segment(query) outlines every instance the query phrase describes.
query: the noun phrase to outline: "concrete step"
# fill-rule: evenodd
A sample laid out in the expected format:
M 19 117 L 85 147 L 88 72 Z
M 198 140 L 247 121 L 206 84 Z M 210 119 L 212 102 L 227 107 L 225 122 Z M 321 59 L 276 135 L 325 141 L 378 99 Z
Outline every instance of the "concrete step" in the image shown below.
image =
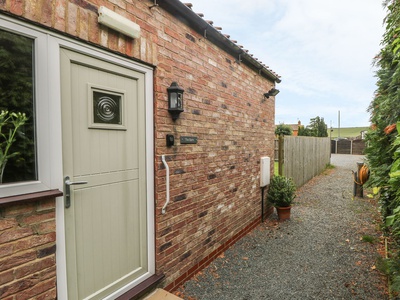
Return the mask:
M 182 298 L 176 296 L 162 289 L 156 289 L 153 293 L 145 297 L 143 300 L 182 300 Z

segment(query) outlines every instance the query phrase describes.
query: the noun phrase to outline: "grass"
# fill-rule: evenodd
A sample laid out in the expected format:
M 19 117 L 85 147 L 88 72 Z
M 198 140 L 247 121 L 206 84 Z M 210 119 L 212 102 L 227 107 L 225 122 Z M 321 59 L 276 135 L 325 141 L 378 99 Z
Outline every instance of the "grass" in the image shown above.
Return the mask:
M 373 244 L 377 242 L 375 241 L 377 241 L 375 237 L 369 235 L 365 235 L 364 236 L 363 235 L 361 239 L 364 243 L 365 242 Z
M 331 169 L 334 169 L 335 167 L 336 166 L 329 163 L 327 165 L 326 163 L 325 169 L 329 169 L 327 170 Z
M 279 175 L 279 163 L 276 161 L 274 161 L 274 175 Z M 329 163 L 327 165 L 326 163 L 325 170 L 325 171 L 330 170 L 335 168 L 335 166 Z
M 348 138 L 360 136 L 361 135 L 361 131 L 368 130 L 368 127 L 349 127 L 345 128 L 340 128 L 340 137 L 344 138 Z M 331 128 L 333 129 L 331 137 L 333 138 L 337 138 L 338 136 L 338 128 Z M 328 130 L 328 137 L 329 135 L 329 128 Z

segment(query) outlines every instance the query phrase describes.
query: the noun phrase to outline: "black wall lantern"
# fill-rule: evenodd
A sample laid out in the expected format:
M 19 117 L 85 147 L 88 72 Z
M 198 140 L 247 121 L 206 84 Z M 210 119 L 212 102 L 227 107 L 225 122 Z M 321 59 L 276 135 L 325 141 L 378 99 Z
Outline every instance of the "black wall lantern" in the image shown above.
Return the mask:
M 264 97 L 269 98 L 271 96 L 276 96 L 280 91 L 277 89 L 273 88 L 266 93 L 264 93 Z
M 178 86 L 177 82 L 172 82 L 170 87 L 167 88 L 168 94 L 168 110 L 172 117 L 174 121 L 178 118 L 180 113 L 183 112 L 183 96 L 184 90 L 180 87 Z

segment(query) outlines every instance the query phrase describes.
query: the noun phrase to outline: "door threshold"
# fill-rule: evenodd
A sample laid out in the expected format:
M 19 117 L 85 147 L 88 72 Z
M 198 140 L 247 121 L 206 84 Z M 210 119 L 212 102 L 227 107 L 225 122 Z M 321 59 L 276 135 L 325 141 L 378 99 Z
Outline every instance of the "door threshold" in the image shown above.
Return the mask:
M 144 298 L 143 300 L 181 300 L 183 299 L 170 293 L 164 290 L 159 288 L 151 294 Z
M 122 295 L 115 299 L 118 300 L 125 300 L 140 299 L 139 297 L 143 296 L 146 293 L 156 288 L 156 287 L 161 281 L 164 277 L 165 277 L 163 273 L 162 275 L 153 275 Z

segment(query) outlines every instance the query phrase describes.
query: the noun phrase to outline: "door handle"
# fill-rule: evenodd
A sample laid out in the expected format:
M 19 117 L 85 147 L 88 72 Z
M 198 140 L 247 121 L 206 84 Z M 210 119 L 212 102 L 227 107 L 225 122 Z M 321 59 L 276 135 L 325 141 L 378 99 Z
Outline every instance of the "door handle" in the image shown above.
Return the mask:
M 74 181 L 76 182 L 70 181 L 70 176 L 66 176 L 64 179 L 65 200 L 65 208 L 69 208 L 71 204 L 71 200 L 70 187 L 72 185 L 81 185 L 89 183 L 86 181 Z

